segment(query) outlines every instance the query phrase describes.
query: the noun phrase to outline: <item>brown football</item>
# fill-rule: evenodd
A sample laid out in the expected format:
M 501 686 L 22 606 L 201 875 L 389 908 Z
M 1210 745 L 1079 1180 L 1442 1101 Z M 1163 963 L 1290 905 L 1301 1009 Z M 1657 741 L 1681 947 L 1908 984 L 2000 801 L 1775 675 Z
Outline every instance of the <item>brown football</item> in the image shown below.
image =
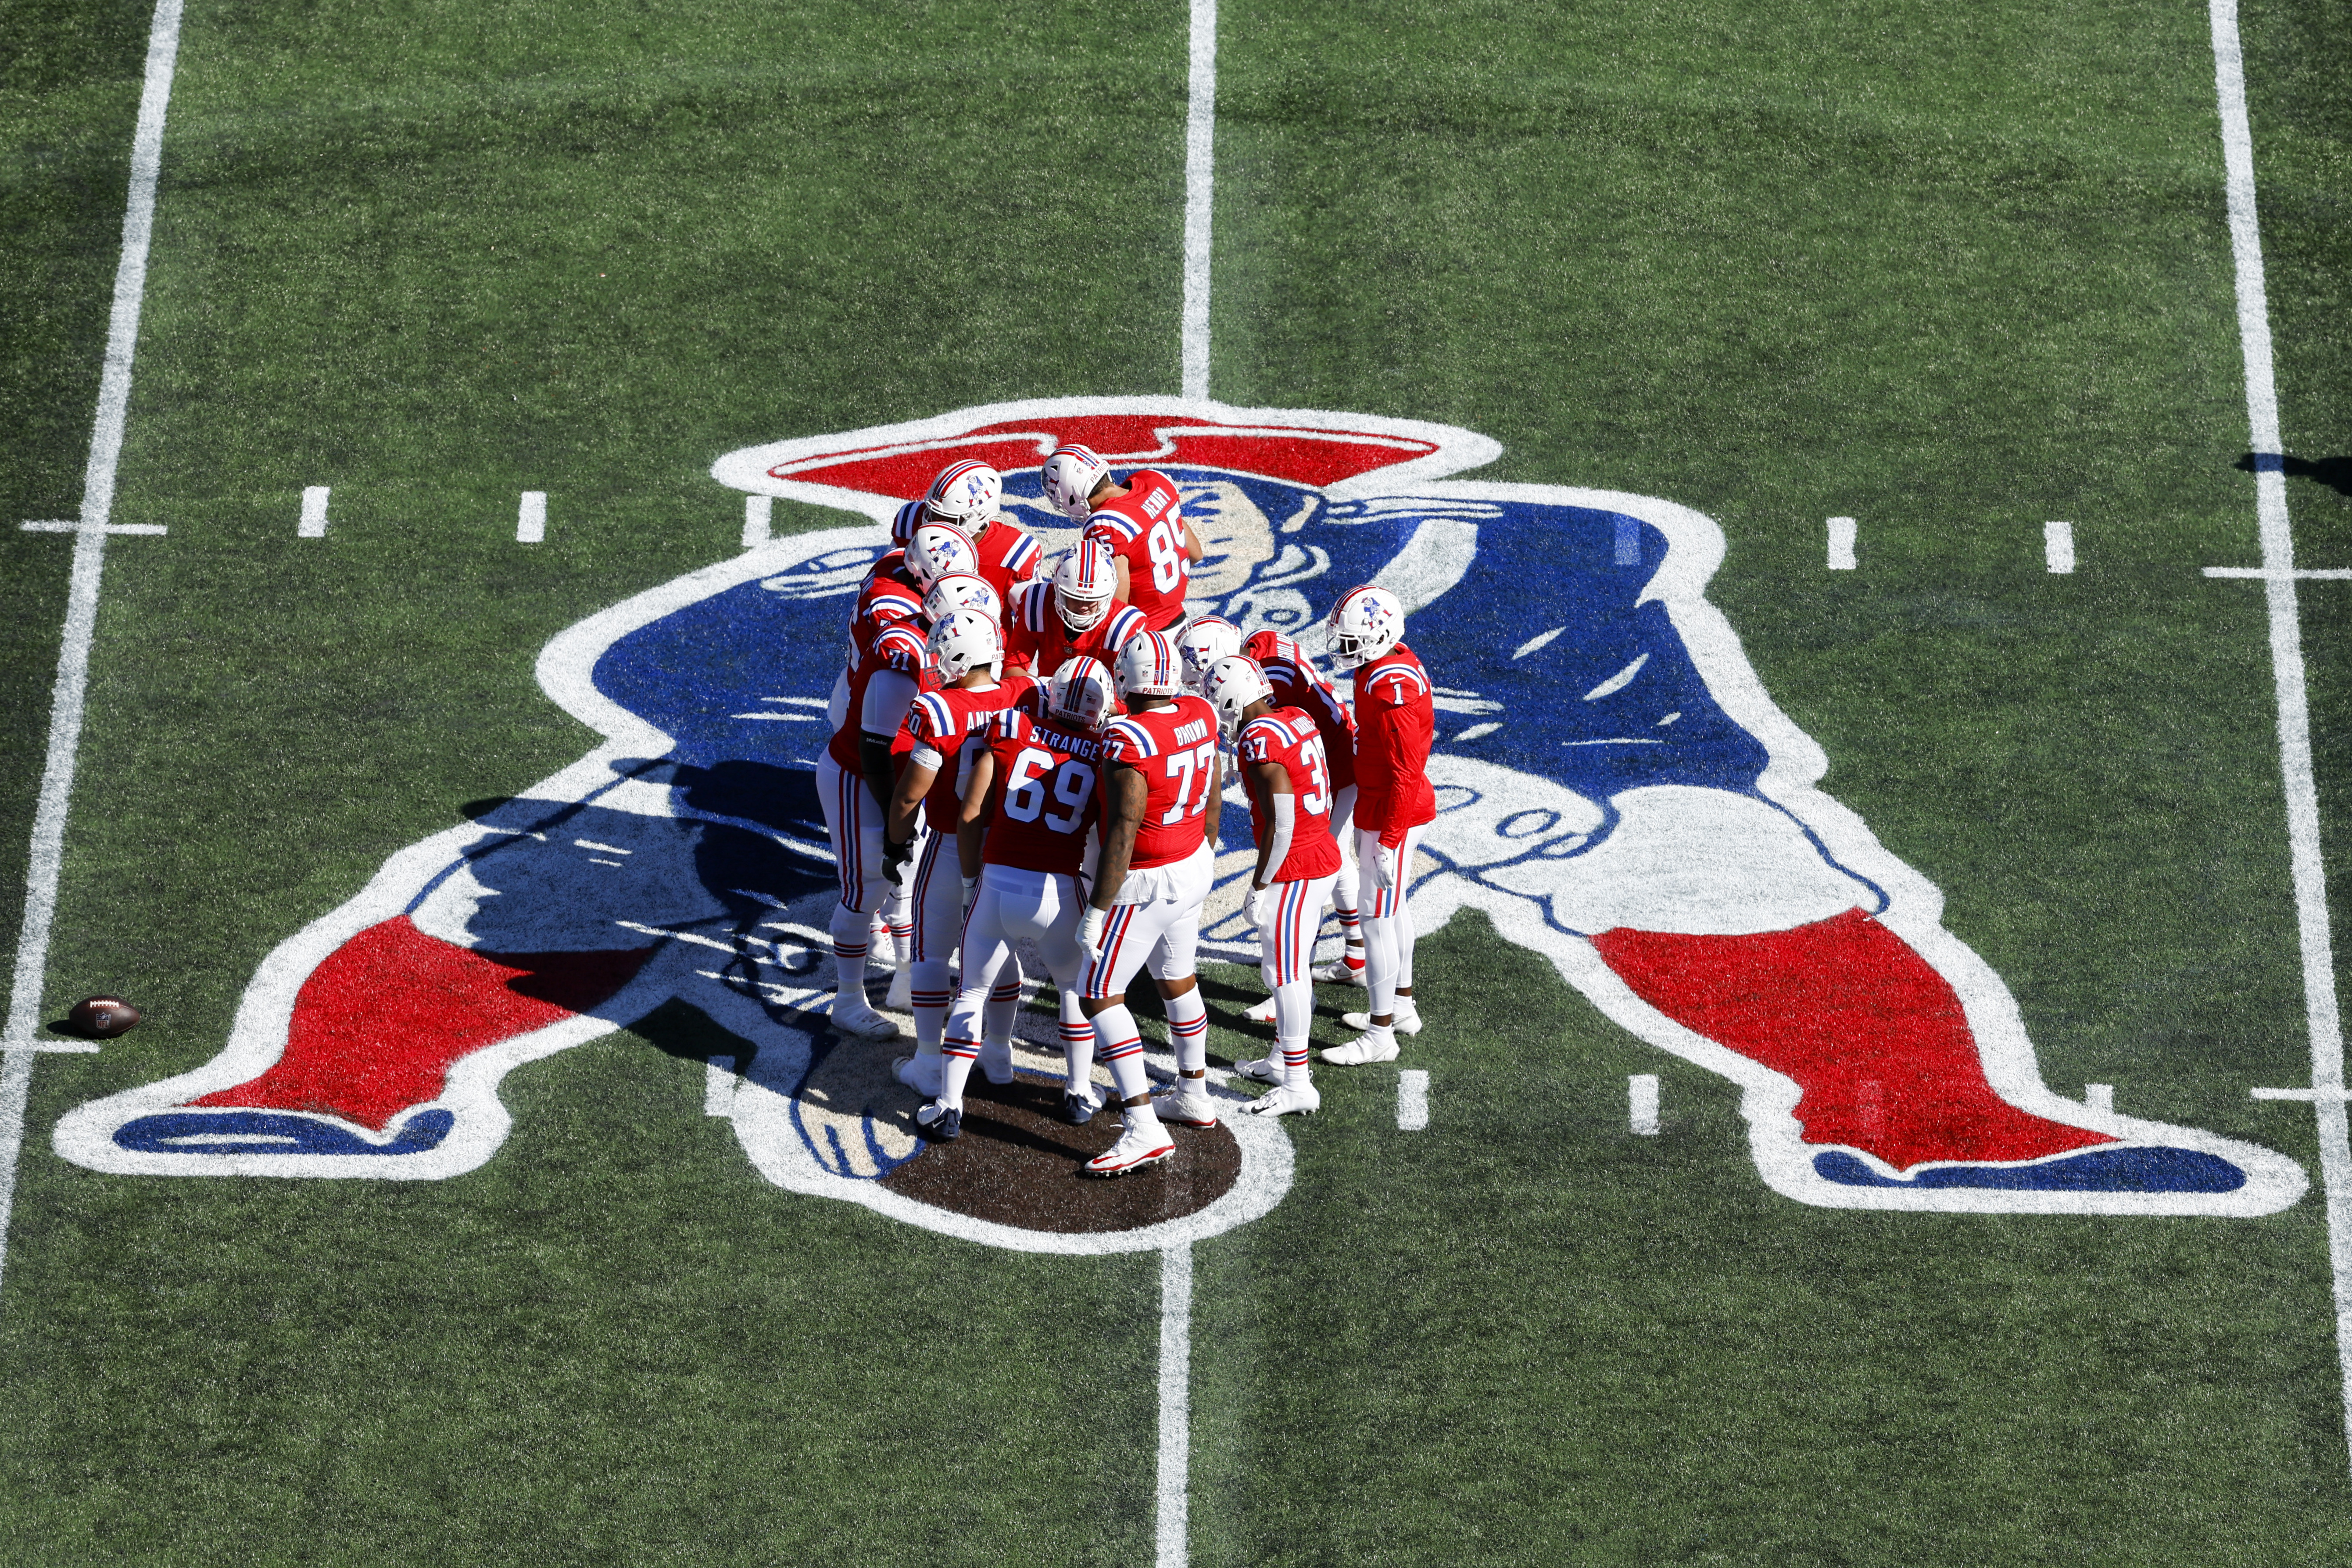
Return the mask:
M 141 1021 L 142 1015 L 134 1006 L 120 998 L 107 995 L 87 997 L 73 1006 L 67 1021 L 76 1032 L 91 1037 L 110 1038 L 122 1035 Z

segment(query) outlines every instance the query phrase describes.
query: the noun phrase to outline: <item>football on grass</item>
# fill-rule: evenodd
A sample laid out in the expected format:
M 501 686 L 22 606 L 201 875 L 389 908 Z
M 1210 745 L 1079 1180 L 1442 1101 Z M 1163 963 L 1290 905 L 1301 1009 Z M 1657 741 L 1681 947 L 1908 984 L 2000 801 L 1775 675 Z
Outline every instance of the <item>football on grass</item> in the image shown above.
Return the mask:
M 68 1016 L 68 1024 L 78 1033 L 91 1037 L 110 1038 L 122 1035 L 141 1021 L 142 1015 L 134 1006 L 118 997 L 100 995 L 86 998 L 75 1005 Z

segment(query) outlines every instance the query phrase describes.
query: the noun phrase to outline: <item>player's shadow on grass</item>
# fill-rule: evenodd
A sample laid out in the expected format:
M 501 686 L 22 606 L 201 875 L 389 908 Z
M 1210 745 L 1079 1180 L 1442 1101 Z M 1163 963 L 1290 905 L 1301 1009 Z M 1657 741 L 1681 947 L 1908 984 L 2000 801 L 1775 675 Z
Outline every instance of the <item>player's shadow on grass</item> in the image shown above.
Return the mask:
M 2336 491 L 2341 496 L 2352 500 L 2352 456 L 2338 456 L 2314 460 L 2289 455 L 2246 453 L 2233 465 L 2241 471 L 2251 473 L 2273 470 L 2294 477 L 2308 478 Z

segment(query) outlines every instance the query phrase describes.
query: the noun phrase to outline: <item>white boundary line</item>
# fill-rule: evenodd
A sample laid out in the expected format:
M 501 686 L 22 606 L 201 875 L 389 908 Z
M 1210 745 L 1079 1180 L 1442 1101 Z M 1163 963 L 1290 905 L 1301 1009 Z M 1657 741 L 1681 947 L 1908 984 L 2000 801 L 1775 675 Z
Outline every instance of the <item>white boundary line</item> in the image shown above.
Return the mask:
M 163 129 L 179 42 L 183 0 L 159 0 L 151 28 L 109 332 L 69 583 L 68 605 L 52 700 L 52 721 L 30 843 L 24 915 L 20 928 L 0 1066 L 0 1268 L 5 1268 L 7 1231 L 22 1143 L 36 1039 L 61 867 L 62 848 L 83 715 L 103 559 L 127 413 L 152 226 Z
M 1186 131 L 1186 191 L 1181 330 L 1182 396 L 1189 399 L 1205 399 L 1209 393 L 1210 300 L 1215 101 L 1216 0 L 1192 0 L 1189 41 L 1189 81 Z
M 2292 534 L 2282 468 L 2274 459 L 2283 453 L 2236 0 L 2209 0 L 2252 448 L 2256 455 L 2257 509 L 2278 717 L 2278 731 L 2308 1030 L 2338 1349 L 2347 1432 L 2352 1432 L 2352 1139 L 2347 1139 L 2343 1046 L 2320 838 Z
M 1157 1490 L 1158 1507 L 1156 1562 L 1159 1568 L 1183 1568 L 1188 1560 L 1190 1338 L 1193 1268 L 1191 1243 L 1179 1243 L 1161 1251 L 1160 1361 Z

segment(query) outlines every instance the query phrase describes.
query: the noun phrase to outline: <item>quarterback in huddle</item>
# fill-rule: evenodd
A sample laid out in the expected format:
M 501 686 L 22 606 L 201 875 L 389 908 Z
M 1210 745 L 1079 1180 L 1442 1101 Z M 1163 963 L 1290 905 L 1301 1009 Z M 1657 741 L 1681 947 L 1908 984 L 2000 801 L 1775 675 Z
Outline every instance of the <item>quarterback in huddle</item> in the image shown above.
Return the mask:
M 1087 447 L 1064 444 L 1043 465 L 1044 496 L 1081 528 L 1048 572 L 1039 545 L 998 513 L 1003 479 L 985 462 L 954 462 L 893 519 L 892 543 L 856 592 L 819 787 L 842 889 L 830 926 L 836 985 L 831 1022 L 842 1036 L 885 1042 L 898 1027 L 867 1001 L 864 978 L 878 918 L 898 961 L 890 1002 L 912 1012 L 916 1050 L 895 1064 L 898 1079 L 929 1098 L 916 1122 L 935 1142 L 959 1138 L 973 1063 L 999 1084 L 1013 1079 L 1011 1039 L 1024 978 L 1014 944 L 1031 942 L 1058 990 L 1066 1121 L 1083 1124 L 1103 1107 L 1091 1078 L 1097 1060 L 1110 1076 L 1124 1126 L 1087 1173 L 1116 1177 L 1173 1157 L 1170 1125 L 1201 1131 L 1219 1121 L 1206 1082 L 1207 1016 L 1194 969 L 1231 753 L 1249 804 L 1257 858 L 1243 912 L 1258 932 L 1276 1049 L 1238 1070 L 1274 1087 L 1249 1109 L 1274 1115 L 1318 1109 L 1307 1053 L 1316 979 L 1365 984 L 1370 1003 L 1324 1059 L 1342 1066 L 1394 1059 L 1398 1033 L 1415 1034 L 1407 867 L 1435 804 L 1427 772 L 1433 718 L 1431 680 L 1402 638 L 1403 609 L 1389 590 L 1368 584 L 1342 595 L 1328 616 L 1328 641 L 1354 673 L 1353 703 L 1342 698 L 1293 639 L 1265 632 L 1248 640 L 1213 615 L 1185 621 L 1185 595 L 1202 550 L 1172 480 L 1148 468 L 1119 478 Z M 1176 1079 L 1155 1096 L 1127 993 L 1148 967 L 1169 1023 Z M 1318 972 L 1310 958 L 1325 910 L 1337 913 L 1346 949 Z

